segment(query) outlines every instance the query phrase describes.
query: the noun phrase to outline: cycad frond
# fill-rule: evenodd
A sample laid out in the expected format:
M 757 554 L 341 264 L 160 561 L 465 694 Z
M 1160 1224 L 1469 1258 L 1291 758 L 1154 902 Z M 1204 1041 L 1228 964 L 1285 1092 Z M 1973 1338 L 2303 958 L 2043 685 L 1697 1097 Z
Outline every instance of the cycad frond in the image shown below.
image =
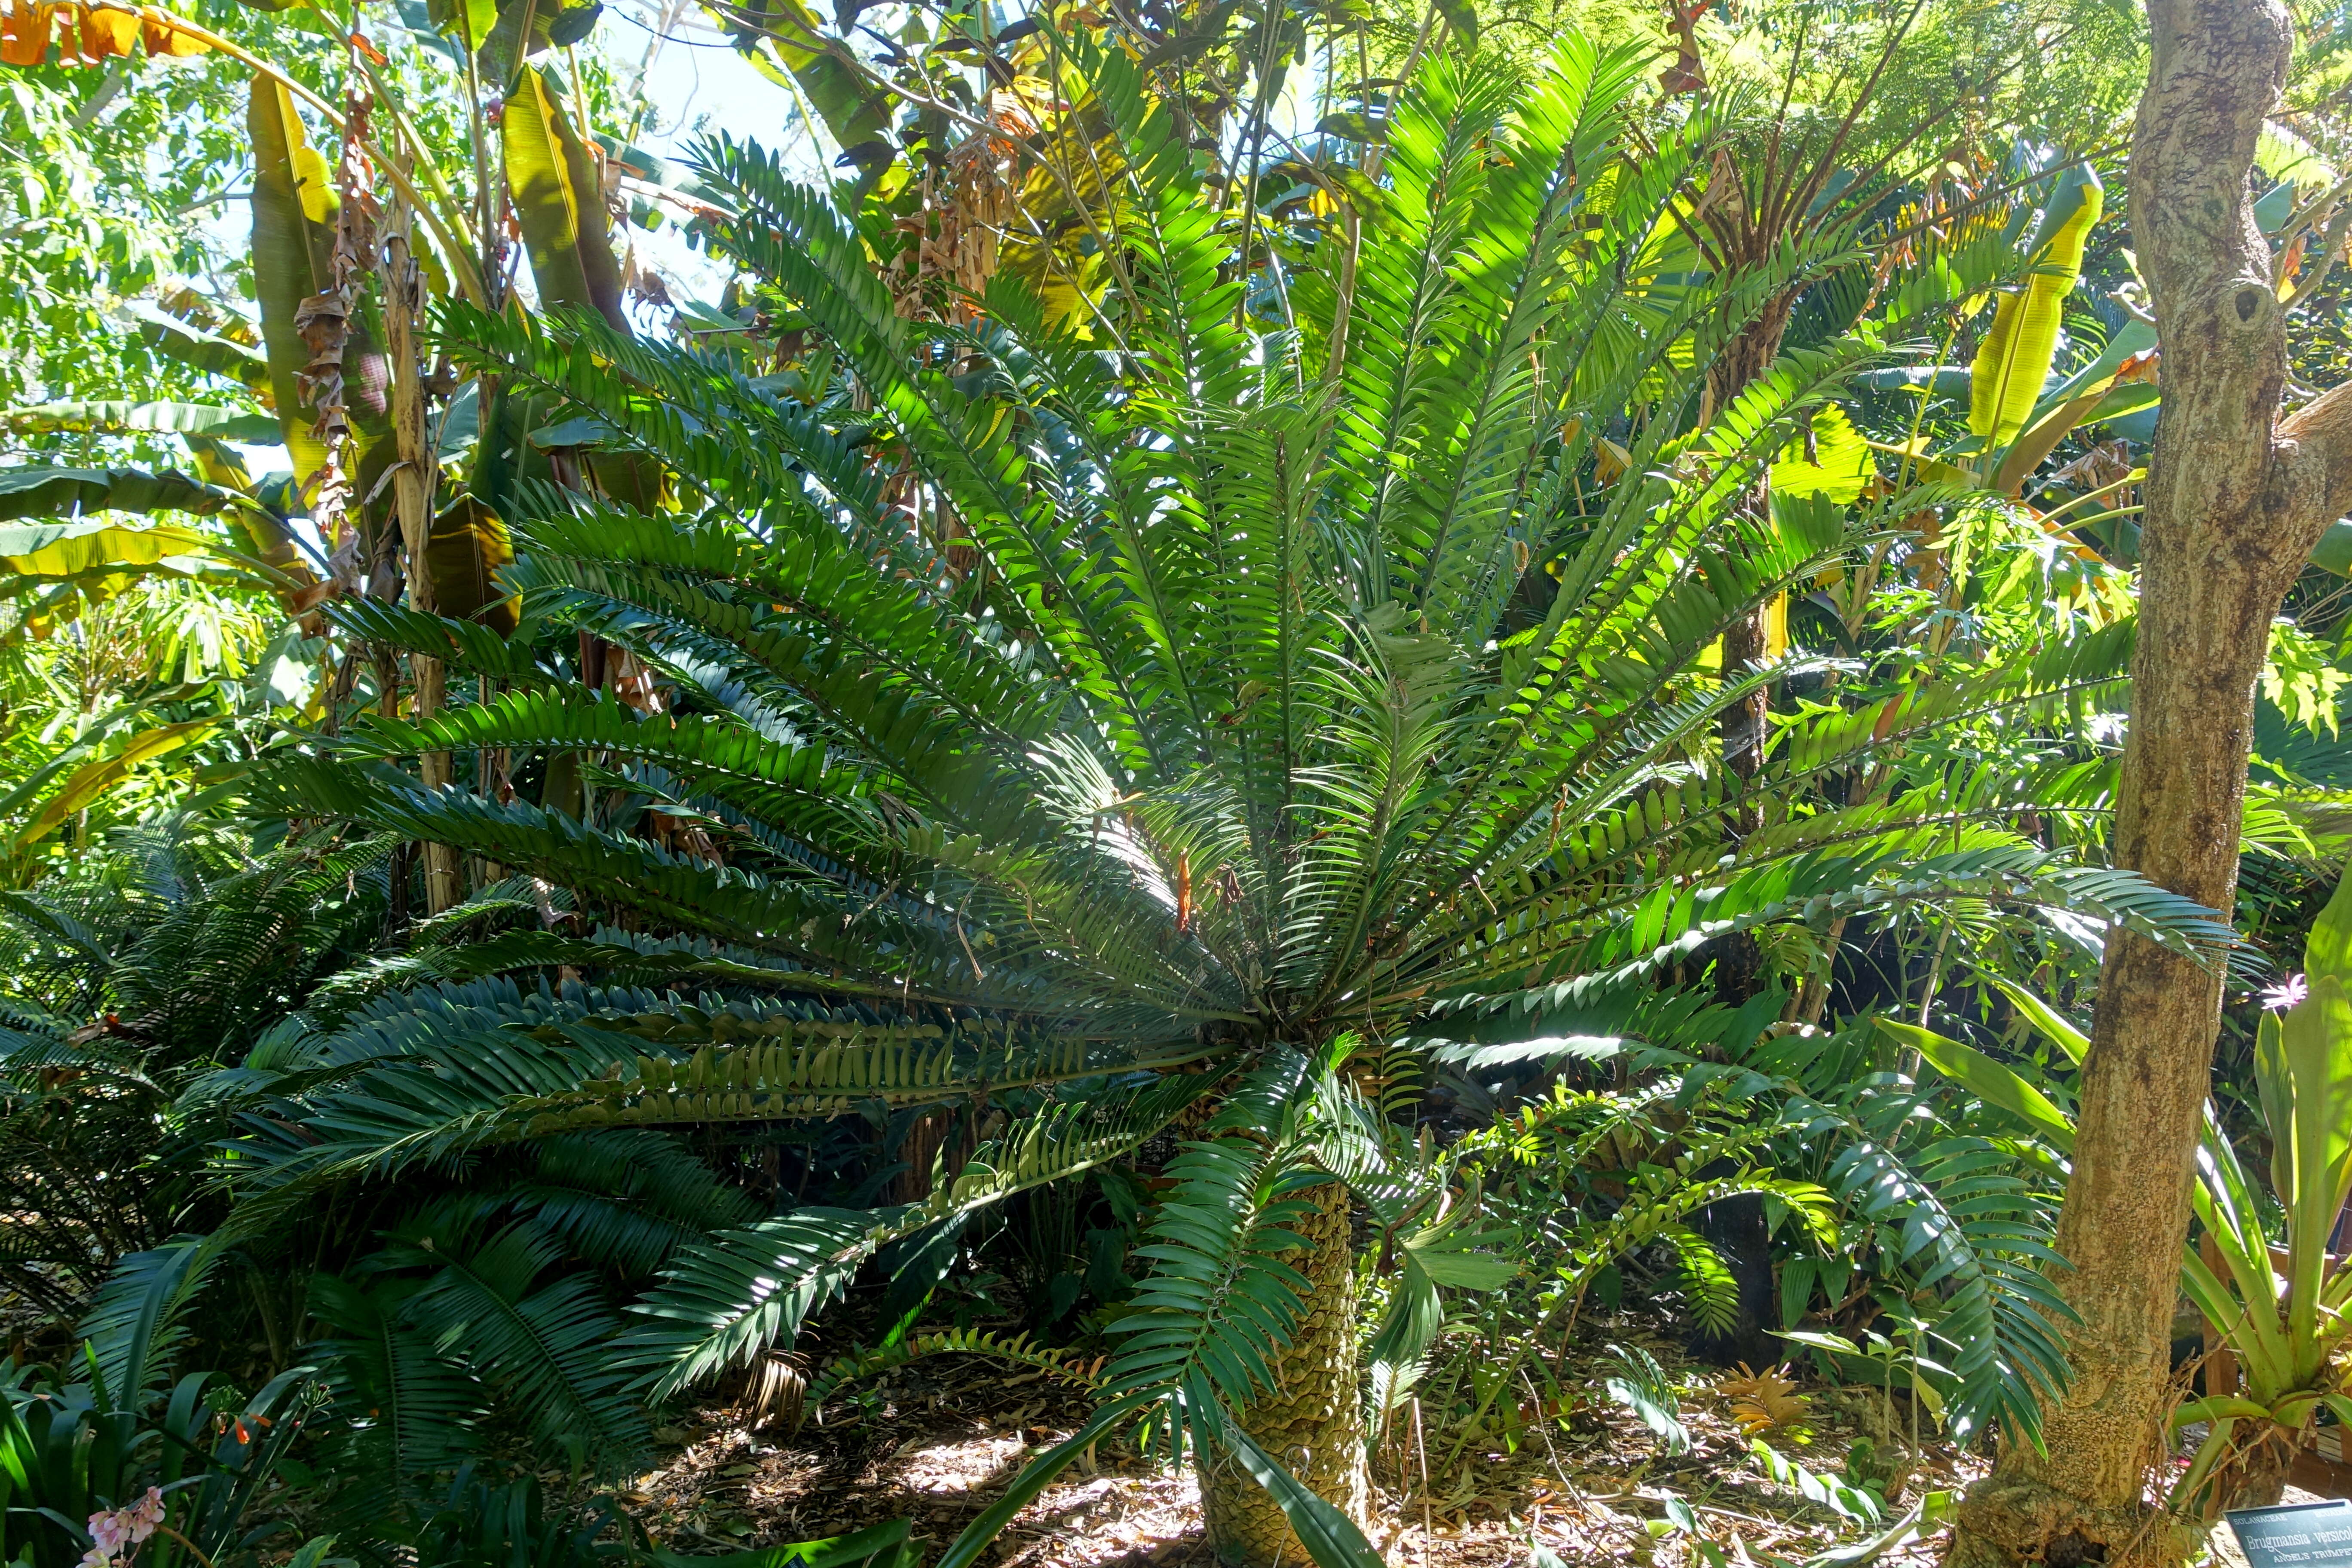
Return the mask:
M 624 1391 L 625 1374 L 610 1357 L 608 1342 L 617 1324 L 591 1275 L 547 1276 L 562 1254 L 544 1231 L 529 1224 L 515 1224 L 488 1236 L 436 1233 L 413 1224 L 382 1261 L 434 1270 L 424 1286 L 403 1303 L 403 1317 L 433 1338 L 441 1354 L 461 1353 L 501 1399 L 512 1405 L 540 1440 L 558 1451 L 568 1447 L 601 1474 L 621 1474 L 643 1453 L 647 1438 L 642 1411 Z
M 910 1335 L 896 1343 L 832 1358 L 809 1379 L 804 1396 L 804 1409 L 821 1414 L 825 1400 L 846 1384 L 938 1354 L 972 1355 L 1028 1367 L 1071 1386 L 1092 1391 L 1099 1386 L 1100 1357 L 1090 1364 L 1083 1355 L 1031 1344 L 1028 1333 L 1009 1336 L 981 1330 L 959 1329 Z
M 623 1358 L 656 1398 L 703 1381 L 796 1335 L 807 1314 L 843 1288 L 864 1262 L 887 1243 L 974 1212 L 1024 1189 L 1063 1178 L 1135 1149 L 1215 1085 L 1211 1074 L 1163 1078 L 1142 1087 L 1053 1104 L 977 1152 L 958 1175 L 940 1184 L 922 1203 L 871 1212 L 811 1208 L 727 1231 L 680 1254 L 664 1272 L 664 1281 L 633 1309 L 653 1321 L 628 1335 Z
M 324 1365 L 331 1398 L 343 1407 L 366 1468 L 389 1477 L 394 1493 L 412 1505 L 419 1500 L 414 1482 L 455 1464 L 473 1447 L 471 1429 L 487 1414 L 488 1394 L 478 1377 L 459 1361 L 438 1352 L 429 1333 L 402 1319 L 395 1295 L 367 1291 L 333 1276 L 318 1275 L 310 1282 L 310 1310 L 331 1332 L 314 1351 Z

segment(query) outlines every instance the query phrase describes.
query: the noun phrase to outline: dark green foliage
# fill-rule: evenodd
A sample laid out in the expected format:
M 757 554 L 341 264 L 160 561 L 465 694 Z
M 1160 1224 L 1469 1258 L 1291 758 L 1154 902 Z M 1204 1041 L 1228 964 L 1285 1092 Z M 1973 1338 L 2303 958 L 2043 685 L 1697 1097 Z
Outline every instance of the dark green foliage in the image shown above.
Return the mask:
M 55 878 L 34 891 L 0 894 L 0 1185 L 10 1193 L 11 1221 L 0 1235 L 0 1267 L 9 1285 L 68 1321 L 119 1257 L 159 1246 L 200 1213 L 203 1107 L 181 1105 L 180 1095 L 212 1069 L 235 1065 L 315 983 L 373 942 L 386 914 L 385 843 L 289 847 L 253 862 L 199 839 L 185 818 L 128 834 L 118 847 L 89 856 L 73 876 Z
M 1227 1457 L 1270 1489 L 1324 1568 L 1370 1561 L 1355 1528 L 1236 1429 L 1297 1321 L 1297 1194 L 1346 1179 L 1415 1269 L 1379 1343 L 1397 1365 L 1422 1356 L 1443 1321 L 1441 1289 L 1496 1289 L 1511 1273 L 1427 1159 L 1339 1079 L 1358 1035 L 1405 1051 L 1542 1058 L 1560 1039 L 1689 1044 L 1695 1022 L 1746 1050 L 1766 1018 L 1707 1016 L 1662 987 L 1736 936 L 1887 916 L 1929 902 L 2080 912 L 2206 954 L 2229 936 L 2194 906 L 2021 832 L 2010 773 L 1989 783 L 1946 737 L 1990 723 L 2053 724 L 2122 678 L 2130 629 L 2086 632 L 2007 665 L 1925 654 L 1864 667 L 1797 655 L 1742 670 L 1708 662 L 1727 628 L 1971 495 L 1929 485 L 1845 501 L 1759 483 L 1811 439 L 1816 414 L 1883 352 L 1861 335 L 1796 349 L 1717 408 L 1697 373 L 1767 300 L 1852 261 L 1828 246 L 1788 245 L 1750 273 L 1703 279 L 1662 270 L 1654 247 L 1678 192 L 1704 175 L 1705 125 L 1637 137 L 1628 122 L 1645 58 L 1574 39 L 1528 80 L 1433 53 L 1390 120 L 1387 187 L 1353 193 L 1364 242 L 1344 259 L 1321 230 L 1270 297 L 1250 296 L 1201 166 L 1127 53 L 1065 39 L 1099 115 L 1110 306 L 1079 330 L 1004 274 L 966 326 L 909 321 L 873 268 L 856 221 L 757 148 L 714 142 L 699 160 L 716 249 L 849 368 L 862 405 L 806 407 L 721 353 L 627 337 L 593 315 L 447 314 L 451 354 L 668 471 L 680 511 L 520 483 L 507 521 L 530 649 L 573 633 L 624 651 L 656 679 L 630 700 L 553 679 L 547 661 L 445 619 L 361 607 L 349 624 L 511 689 L 415 722 L 379 718 L 271 759 L 254 786 L 259 808 L 442 845 L 523 875 L 334 988 L 202 1093 L 238 1131 L 220 1160 L 236 1203 L 204 1247 L 266 1252 L 329 1218 L 341 1261 L 311 1290 L 338 1403 L 396 1414 L 353 1431 L 407 1507 L 498 1426 L 614 1475 L 636 1454 L 644 1401 L 683 1394 L 782 1348 L 881 1250 L 1111 1160 L 1183 1120 L 1095 1425 L 1035 1468 L 949 1552 L 954 1565 L 1087 1443 L 1133 1422 L 1176 1453 Z M 1980 1339 L 1966 1413 L 2031 1426 L 2031 1402 L 1984 1386 L 2038 1361 L 2043 1298 L 1989 1304 L 2035 1237 L 1982 1214 L 1967 1222 L 1894 1159 L 1891 1130 L 1750 1070 L 1780 1109 L 1750 1128 L 1710 1124 L 1588 1236 L 1577 1287 L 1627 1247 L 1676 1245 L 1701 1314 L 1720 1309 L 1719 1264 L 1683 1221 L 1711 1197 L 1769 1191 L 1817 1220 L 1823 1189 L 1764 1169 L 1769 1139 L 1832 1132 L 1850 1154 L 1825 1174 Z M 933 1106 L 953 1113 L 958 1136 L 890 1202 L 843 1165 L 812 1198 L 754 1173 L 784 1131 Z M 1751 776 L 1720 763 L 1726 710 L 1772 683 L 1837 675 L 1836 701 L 1803 706 Z M 504 752 L 538 791 L 425 787 L 407 758 Z M 1876 797 L 1850 781 L 1899 764 L 1906 787 Z

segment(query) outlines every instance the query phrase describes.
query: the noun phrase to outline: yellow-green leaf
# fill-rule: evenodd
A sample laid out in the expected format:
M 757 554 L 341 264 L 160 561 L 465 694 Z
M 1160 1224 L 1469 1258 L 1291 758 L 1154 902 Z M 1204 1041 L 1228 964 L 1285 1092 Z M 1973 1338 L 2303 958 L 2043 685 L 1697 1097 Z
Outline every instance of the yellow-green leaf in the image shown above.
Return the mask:
M 1786 495 L 1819 494 L 1839 501 L 1854 501 L 1876 474 L 1870 446 L 1842 409 L 1832 404 L 1816 409 L 1811 420 L 1811 450 L 1809 455 L 1804 442 L 1794 443 L 1771 468 L 1769 481 L 1773 493 Z
M 774 80 L 781 68 L 844 150 L 869 146 L 888 129 L 891 99 L 840 55 L 845 52 L 838 41 L 827 37 L 814 12 L 801 0 L 758 0 L 755 4 L 728 7 L 719 19 L 738 35 L 738 47 L 745 49 L 755 67 Z M 763 34 L 772 54 L 756 47 Z
M 15 844 L 20 849 L 39 841 L 74 816 L 92 805 L 142 764 L 152 763 L 195 744 L 226 721 L 214 716 L 134 732 L 118 751 L 80 767 L 18 834 Z
M 2018 289 L 2000 298 L 1992 324 L 1971 366 L 1970 431 L 1994 447 L 2005 445 L 2024 427 L 2040 398 L 2054 358 L 2065 300 L 2079 279 L 2085 243 L 2103 209 L 2104 189 L 2094 171 L 2084 163 L 2062 176 L 2032 248 L 2029 276 Z
M 625 330 L 618 268 L 610 246 L 609 226 L 597 166 L 575 133 L 540 70 L 525 67 L 508 95 L 501 121 L 502 146 L 508 179 L 541 305 L 594 309 L 614 326 Z
M 2036 1088 L 2013 1070 L 1964 1043 L 1920 1027 L 1883 1017 L 1874 1020 L 1878 1028 L 1918 1052 L 1923 1059 L 1979 1099 L 2032 1122 L 2045 1140 L 2063 1152 L 2072 1150 L 2074 1131 L 2073 1121 Z
M 187 562 L 192 568 L 213 549 L 212 542 L 199 533 L 170 527 L 134 529 L 108 524 L 82 522 L 0 527 L 0 571 L 18 576 L 61 582 L 152 568 L 171 562 Z
M 307 484 L 325 458 L 297 378 L 310 361 L 311 352 L 294 325 L 301 301 L 326 289 L 332 253 L 331 222 L 337 207 L 326 160 L 310 144 L 290 95 L 279 81 L 257 71 L 250 86 L 247 120 L 255 159 L 252 206 L 252 258 L 268 363 L 279 426 L 298 481 Z
M 268 416 L 233 407 L 175 402 L 92 401 L 50 403 L 0 412 L 0 426 L 20 432 L 147 432 L 202 436 L 257 444 L 274 443 L 279 435 L 277 422 Z

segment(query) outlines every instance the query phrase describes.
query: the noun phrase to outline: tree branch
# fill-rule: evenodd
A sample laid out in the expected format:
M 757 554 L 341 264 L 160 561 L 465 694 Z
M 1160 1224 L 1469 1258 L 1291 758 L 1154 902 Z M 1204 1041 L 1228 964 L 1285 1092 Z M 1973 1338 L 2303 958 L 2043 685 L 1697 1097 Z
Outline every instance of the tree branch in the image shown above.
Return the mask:
M 2352 512 L 2352 382 L 2336 386 L 2280 422 L 2273 445 L 2284 492 L 2276 520 L 2281 526 L 2309 532 L 2313 538 L 2331 521 Z

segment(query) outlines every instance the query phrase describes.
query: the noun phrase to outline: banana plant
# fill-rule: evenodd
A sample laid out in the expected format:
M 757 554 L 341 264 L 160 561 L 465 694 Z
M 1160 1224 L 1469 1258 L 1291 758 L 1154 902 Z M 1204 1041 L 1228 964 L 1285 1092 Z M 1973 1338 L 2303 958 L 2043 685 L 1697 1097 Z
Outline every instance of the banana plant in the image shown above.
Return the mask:
M 2060 177 L 2030 250 L 2029 272 L 2021 287 L 1999 298 L 1991 328 L 1983 338 L 1970 369 L 1969 429 L 1988 451 L 2003 447 L 2022 434 L 2042 396 L 2061 336 L 2064 302 L 2079 280 L 2084 245 L 2103 209 L 2104 188 L 2095 171 L 2082 163 Z
M 166 473 L 132 470 L 0 470 L 0 519 L 66 506 L 100 511 L 121 500 L 235 520 L 228 530 L 168 523 L 135 528 L 98 516 L 60 522 L 0 521 L 0 650 L 33 689 L 66 693 L 46 714 L 37 703 L 11 714 L 6 766 L 0 780 L 0 882 L 16 886 L 37 874 L 54 836 L 91 811 L 141 796 L 159 765 L 181 769 L 233 716 L 210 683 L 213 675 L 243 673 L 238 646 L 266 623 L 253 605 L 268 590 L 294 610 L 308 588 L 259 552 L 284 540 L 274 520 L 250 493 Z M 58 658 L 87 673 L 86 654 L 120 644 L 138 648 L 134 678 L 115 702 L 89 684 L 89 675 L 57 675 Z M 67 647 L 63 655 L 36 651 L 42 644 Z
M 329 115 L 328 107 L 277 68 L 254 60 L 246 117 L 256 154 L 251 243 L 259 330 L 217 321 L 192 301 L 168 301 L 152 310 L 142 333 L 156 352 L 229 383 L 217 404 L 108 402 L 43 405 L 0 414 L 0 432 L 180 437 L 196 469 L 67 467 L 33 463 L 0 471 L 0 521 L 78 520 L 110 513 L 218 516 L 234 528 L 227 548 L 190 530 L 90 529 L 86 552 L 123 551 L 106 578 L 119 585 L 132 566 L 154 570 L 155 543 L 169 535 L 178 552 L 247 557 L 273 574 L 289 613 L 307 614 L 330 594 L 324 560 L 305 559 L 296 521 L 307 515 L 326 457 L 301 388 L 315 352 L 299 323 L 305 302 L 329 293 L 334 276 L 338 193 L 329 156 L 310 141 L 298 100 Z M 433 458 L 454 471 L 417 559 L 402 571 L 427 584 L 419 600 L 443 615 L 512 630 L 512 607 L 492 581 L 511 555 L 501 520 L 518 483 L 553 477 L 537 435 L 547 422 L 536 403 L 502 396 L 494 385 L 463 390 L 441 421 Z M 602 174 L 566 115 L 562 93 L 526 64 L 512 78 L 496 174 L 508 186 L 543 307 L 593 308 L 616 327 L 625 324 Z M 388 553 L 376 542 L 392 521 L 396 488 L 383 480 L 400 458 L 388 401 L 382 290 L 363 276 L 341 351 L 354 441 L 352 486 L 363 564 Z M 586 467 L 602 489 L 634 501 L 651 503 L 656 490 L 625 459 L 592 458 Z M 480 265 L 449 254 L 447 242 L 425 280 L 470 298 Z M 252 478 L 230 442 L 283 444 L 291 472 Z M 450 198 L 440 214 L 419 211 L 436 235 L 465 237 L 464 218 Z M 416 182 L 446 196 L 438 176 L 420 168 Z M 477 6 L 483 28 L 502 25 L 493 7 Z M 380 118 L 406 132 L 396 108 Z M 74 587 L 42 580 L 61 599 Z

